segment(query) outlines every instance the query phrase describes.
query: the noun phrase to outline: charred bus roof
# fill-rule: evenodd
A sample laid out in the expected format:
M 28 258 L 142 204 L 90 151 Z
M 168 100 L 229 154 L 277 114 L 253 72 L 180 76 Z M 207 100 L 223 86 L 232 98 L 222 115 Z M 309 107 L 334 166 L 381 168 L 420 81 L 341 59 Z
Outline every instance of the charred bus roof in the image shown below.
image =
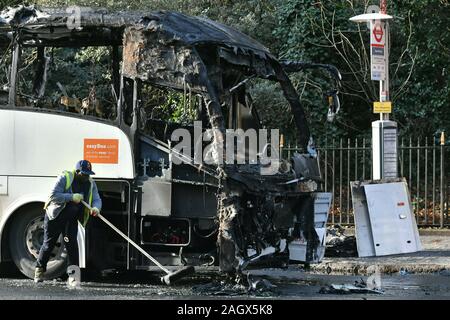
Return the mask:
M 7 40 L 6 33 L 20 30 L 22 41 L 26 44 L 37 46 L 67 46 L 71 44 L 77 46 L 109 45 L 122 43 L 121 31 L 130 26 L 140 26 L 145 29 L 164 33 L 166 37 L 185 44 L 193 46 L 204 44 L 224 45 L 235 50 L 249 51 L 262 58 L 271 56 L 267 48 L 241 32 L 219 23 L 202 17 L 194 17 L 175 12 L 163 11 L 156 11 L 146 14 L 135 12 L 109 12 L 103 9 L 80 8 L 80 16 L 77 22 L 75 12 L 61 8 L 51 8 L 39 9 L 34 6 L 18 6 L 20 7 L 6 9 L 0 13 L 0 27 L 2 40 Z M 1 41 L 3 47 L 9 41 Z
M 269 51 L 266 47 L 237 30 L 206 18 L 188 16 L 180 13 L 165 11 L 157 11 L 146 14 L 128 11 L 110 12 L 104 9 L 95 9 L 74 7 L 64 8 L 38 8 L 34 6 L 19 6 L 14 8 L 8 8 L 0 13 L 0 47 L 8 47 L 12 41 L 17 41 L 21 46 L 44 47 L 123 46 L 123 76 L 177 89 L 183 88 L 184 83 L 189 83 L 192 90 L 200 92 L 208 92 L 212 102 L 211 123 L 213 127 L 224 130 L 224 125 L 220 113 L 220 97 L 231 92 L 233 88 L 252 77 L 258 77 L 279 82 L 286 98 L 291 107 L 295 122 L 299 131 L 298 140 L 305 151 L 310 137 L 307 121 L 297 93 L 281 64 Z
M 0 13 L 0 45 L 7 46 L 11 41 L 13 32 L 18 32 L 20 36 L 19 41 L 23 46 L 66 47 L 102 46 L 115 45 L 127 45 L 124 35 L 128 28 L 129 40 L 141 42 L 143 36 L 147 38 L 146 44 L 150 45 L 171 46 L 195 48 L 208 47 L 218 47 L 220 57 L 235 65 L 264 65 L 264 68 L 255 68 L 259 76 L 266 77 L 273 76 L 274 72 L 265 61 L 269 60 L 275 60 L 266 47 L 241 32 L 219 23 L 202 17 L 194 17 L 175 12 L 163 11 L 157 11 L 146 14 L 134 12 L 109 12 L 103 9 L 80 8 L 78 20 L 75 12 L 64 9 L 38 9 L 34 6 L 27 7 L 20 6 L 5 10 Z M 245 61 L 242 56 L 251 57 L 252 62 Z M 139 33 L 134 37 L 132 33 Z

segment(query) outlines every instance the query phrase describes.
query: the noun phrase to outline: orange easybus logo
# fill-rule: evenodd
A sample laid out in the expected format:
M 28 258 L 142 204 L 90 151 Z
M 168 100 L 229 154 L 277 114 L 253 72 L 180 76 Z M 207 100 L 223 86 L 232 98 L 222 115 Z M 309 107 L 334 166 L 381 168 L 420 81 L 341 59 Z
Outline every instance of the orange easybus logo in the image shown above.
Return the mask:
M 118 147 L 119 143 L 118 139 L 84 139 L 84 159 L 90 161 L 91 163 L 118 164 Z

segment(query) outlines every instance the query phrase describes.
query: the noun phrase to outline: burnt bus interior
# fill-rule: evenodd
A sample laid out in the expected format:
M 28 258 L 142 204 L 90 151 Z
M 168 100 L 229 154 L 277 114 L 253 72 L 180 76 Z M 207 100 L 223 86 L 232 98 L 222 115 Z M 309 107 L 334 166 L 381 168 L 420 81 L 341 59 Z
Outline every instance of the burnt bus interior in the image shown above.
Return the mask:
M 289 239 L 293 228 L 308 238 L 308 259 L 312 261 L 318 237 L 314 230 L 312 194 L 320 182 L 316 159 L 307 155 L 298 155 L 297 160 L 284 161 L 278 174 L 271 176 L 260 176 L 260 164 L 247 165 L 201 166 L 190 163 L 174 165 L 170 139 L 173 131 L 179 127 L 194 133 L 193 120 L 200 121 L 203 129 L 260 129 L 259 116 L 245 85 L 255 78 L 278 82 L 291 108 L 299 133 L 299 140 L 306 151 L 310 137 L 307 122 L 297 94 L 284 69 L 295 72 L 317 65 L 298 63 L 280 63 L 263 46 L 239 32 L 206 19 L 189 17 L 174 12 L 155 12 L 144 16 L 140 13 L 108 13 L 102 10 L 82 12 L 80 29 L 68 29 L 68 15 L 64 9 L 46 9 L 41 11 L 33 7 L 23 7 L 7 16 L 6 23 L 0 24 L 0 41 L 3 53 L 10 54 L 11 67 L 7 74 L 9 86 L 2 86 L 2 106 L 53 112 L 114 124 L 127 133 L 134 147 L 136 180 L 132 181 L 97 180 L 104 206 L 101 214 L 164 263 L 173 265 L 190 264 L 219 265 L 222 271 L 236 271 L 246 266 L 267 247 L 273 247 L 286 259 L 286 251 L 281 244 L 281 239 Z M 153 265 L 98 219 L 91 219 L 88 235 L 88 264 L 100 270 L 112 268 L 145 269 Z M 68 56 L 57 57 L 61 47 L 72 48 L 74 56 L 83 48 L 93 47 L 106 56 L 110 67 L 107 75 L 95 75 L 95 60 L 76 66 L 83 72 L 91 72 L 93 78 L 103 76 L 111 80 L 108 88 L 97 88 L 93 79 L 79 95 L 66 89 L 75 78 L 65 75 L 58 78 L 57 74 L 69 70 L 52 70 L 52 59 L 72 59 Z M 321 65 L 331 72 L 337 72 L 333 67 Z M 332 112 L 338 112 L 338 104 L 334 103 Z M 58 92 L 49 92 L 49 87 L 58 88 Z M 182 112 L 172 106 L 182 104 Z M 32 63 L 24 61 L 23 57 L 32 59 Z

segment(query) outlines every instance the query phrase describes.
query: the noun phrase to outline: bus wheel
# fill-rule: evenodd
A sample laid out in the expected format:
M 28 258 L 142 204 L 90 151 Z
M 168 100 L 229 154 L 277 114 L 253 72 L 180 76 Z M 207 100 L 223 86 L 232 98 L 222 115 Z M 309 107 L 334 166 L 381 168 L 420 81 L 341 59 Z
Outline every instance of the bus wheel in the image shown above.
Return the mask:
M 20 211 L 15 217 L 9 235 L 9 240 L 11 255 L 14 262 L 20 271 L 29 278 L 33 278 L 37 259 L 43 242 L 44 230 L 44 210 L 39 206 L 33 206 Z M 59 277 L 65 273 L 67 254 L 62 241 L 62 236 L 60 236 L 51 254 L 50 259 L 47 265 L 47 270 L 44 275 L 44 279 L 51 279 Z

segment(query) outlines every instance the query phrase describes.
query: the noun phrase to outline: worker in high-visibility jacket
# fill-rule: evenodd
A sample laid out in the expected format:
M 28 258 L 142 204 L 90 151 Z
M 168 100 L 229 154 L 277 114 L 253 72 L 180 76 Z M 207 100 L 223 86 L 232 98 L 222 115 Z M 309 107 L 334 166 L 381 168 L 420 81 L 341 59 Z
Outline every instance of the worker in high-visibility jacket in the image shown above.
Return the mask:
M 53 250 L 60 235 L 63 234 L 64 244 L 68 254 L 68 265 L 79 265 L 79 258 L 77 238 L 79 220 L 85 227 L 90 215 L 96 216 L 101 210 L 102 202 L 98 192 L 97 186 L 90 176 L 95 174 L 92 170 L 92 166 L 90 162 L 86 160 L 80 160 L 73 171 L 65 171 L 59 176 L 53 189 L 50 194 L 49 198 L 44 207 L 45 211 L 44 224 L 44 235 L 43 244 L 40 250 L 36 265 L 34 281 L 39 282 L 43 281 L 48 261 Z M 92 207 L 92 210 L 87 209 L 81 202 L 82 199 Z

